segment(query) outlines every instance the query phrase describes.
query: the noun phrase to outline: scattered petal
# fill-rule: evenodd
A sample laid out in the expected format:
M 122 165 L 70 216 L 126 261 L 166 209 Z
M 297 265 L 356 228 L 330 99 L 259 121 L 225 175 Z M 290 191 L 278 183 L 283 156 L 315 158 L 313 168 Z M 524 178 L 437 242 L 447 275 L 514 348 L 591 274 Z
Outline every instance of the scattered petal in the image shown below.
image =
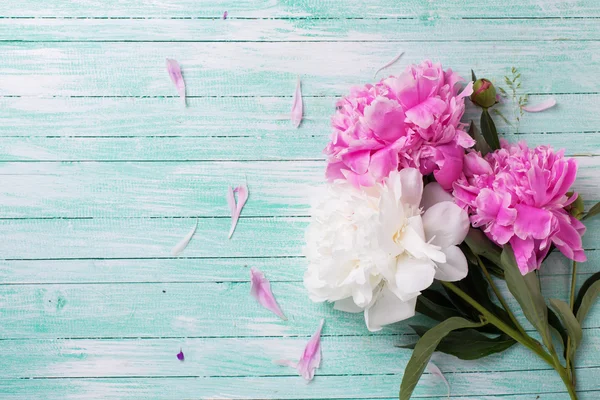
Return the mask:
M 177 355 L 178 360 L 183 361 L 184 361 L 185 358 L 181 348 L 180 347 L 180 351 Z
M 269 280 L 265 278 L 264 274 L 256 268 L 251 268 L 251 295 L 265 308 L 269 310 L 284 320 L 287 320 L 286 316 L 284 315 L 272 293 Z
M 405 52 L 402 52 L 399 54 L 387 63 L 381 67 L 376 71 L 374 75 L 374 79 L 375 79 L 378 73 L 394 64 L 395 63 L 401 58 L 404 53 Z
M 449 382 L 447 380 L 440 369 L 434 363 L 430 361 L 427 365 L 427 370 L 432 374 L 439 377 L 440 378 L 444 381 L 447 387 L 448 393 L 448 398 L 450 398 L 450 394 L 451 394 Z
M 178 93 L 184 104 L 186 104 L 186 94 L 185 83 L 181 71 L 179 64 L 176 60 L 167 58 L 166 61 L 167 70 L 172 81 L 176 87 Z
M 232 222 L 228 238 L 231 239 L 236 227 L 241 211 L 245 204 L 248 198 L 248 189 L 246 185 L 242 185 L 244 186 L 239 186 L 234 189 L 229 187 L 227 195 L 227 202 L 231 212 Z M 238 200 L 236 205 L 236 202 L 234 192 L 238 194 Z
M 318 329 L 307 343 L 304 350 L 303 354 L 298 363 L 288 360 L 277 360 L 273 362 L 282 366 L 288 366 L 297 369 L 299 374 L 308 382 L 313 379 L 315 369 L 320 368 L 321 356 L 321 334 L 324 323 L 324 319 L 322 319 Z
M 532 113 L 536 112 L 540 112 L 550 108 L 556 105 L 556 101 L 553 97 L 534 105 L 529 105 L 523 106 L 520 108 L 524 111 Z
M 294 126 L 298 128 L 301 123 L 303 116 L 303 105 L 301 89 L 301 84 L 300 77 L 298 76 L 296 89 L 293 100 L 293 104 L 291 112 L 291 120 Z
M 228 15 L 228 11 L 225 11 L 223 14 L 223 15 L 222 19 L 225 20 L 227 19 Z
M 196 220 L 196 224 L 195 225 L 192 229 L 171 251 L 171 255 L 173 256 L 177 256 L 186 248 L 196 231 L 198 224 L 198 220 Z

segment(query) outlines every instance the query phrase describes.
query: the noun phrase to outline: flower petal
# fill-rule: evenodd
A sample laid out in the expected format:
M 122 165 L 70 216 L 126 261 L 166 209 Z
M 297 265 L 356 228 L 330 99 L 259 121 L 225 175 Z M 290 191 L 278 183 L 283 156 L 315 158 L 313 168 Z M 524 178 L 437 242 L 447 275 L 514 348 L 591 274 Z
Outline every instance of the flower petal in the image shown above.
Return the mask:
M 442 188 L 440 184 L 436 182 L 431 182 L 424 187 L 422 196 L 421 205 L 424 211 L 428 210 L 432 206 L 438 203 L 445 201 L 453 202 L 454 198 L 452 195 Z
M 398 256 L 397 265 L 397 270 L 395 276 L 395 287 L 399 289 L 402 293 L 409 295 L 409 299 L 414 294 L 426 289 L 433 283 L 436 272 L 434 263 L 428 259 L 419 259 L 404 255 Z
M 251 295 L 256 298 L 260 305 L 269 310 L 284 320 L 287 320 L 276 301 L 272 293 L 270 286 L 270 282 L 265 278 L 264 274 L 255 268 L 251 268 Z
M 552 224 L 552 212 L 543 209 L 522 204 L 517 204 L 515 207 L 517 214 L 514 224 L 514 231 L 517 236 L 522 239 L 526 239 L 529 235 L 535 239 L 543 239 L 549 236 Z
M 377 74 L 383 70 L 389 67 L 398 61 L 404 53 L 405 52 L 400 52 L 400 53 L 387 63 L 378 69 L 374 74 L 374 79 L 376 79 Z
M 303 116 L 303 103 L 301 89 L 301 83 L 299 75 L 297 79 L 297 84 L 295 92 L 293 99 L 293 103 L 291 113 L 291 120 L 294 126 L 297 128 L 300 126 Z
M 399 103 L 391 100 L 383 96 L 379 96 L 374 99 L 372 103 L 365 107 L 364 112 L 364 123 L 373 131 L 374 135 L 387 143 L 390 143 L 395 141 L 404 134 L 404 126 L 405 114 Z
M 177 355 L 177 359 L 181 361 L 184 361 L 185 358 L 184 353 L 183 353 L 181 348 L 180 347 L 180 351 Z
M 224 20 L 226 20 L 228 16 L 228 11 L 224 11 L 222 18 Z
M 446 108 L 446 104 L 441 98 L 431 97 L 406 111 L 406 118 L 411 122 L 423 129 L 428 129 L 434 121 L 435 117 L 439 116 Z
M 417 298 L 415 297 L 405 302 L 399 299 L 392 291 L 387 288 L 383 288 L 377 298 L 373 305 L 365 310 L 365 322 L 370 332 L 381 330 L 383 326 L 407 319 L 415 315 L 415 310 Z
M 180 67 L 176 60 L 167 58 L 166 61 L 166 66 L 170 77 L 176 88 L 178 93 L 184 104 L 184 107 L 186 104 L 186 91 L 184 79 L 183 79 Z
M 400 200 L 402 204 L 418 207 L 421 201 L 423 190 L 423 178 L 419 170 L 412 168 L 405 168 L 398 172 L 400 178 L 401 188 L 401 196 Z
M 173 248 L 171 251 L 171 255 L 174 256 L 178 256 L 187 246 L 191 240 L 197 229 L 198 224 L 198 220 L 196 220 L 196 224 L 181 241 L 175 246 Z
M 430 207 L 422 216 L 426 240 L 432 244 L 444 248 L 461 243 L 467 235 L 470 224 L 467 212 L 453 202 L 445 201 L 436 204 Z
M 429 372 L 434 375 L 440 378 L 444 381 L 448 391 L 448 398 L 450 398 L 451 392 L 449 383 L 437 365 L 430 361 L 427 365 L 426 367 L 428 371 Z
M 315 369 L 320 367 L 321 357 L 321 334 L 324 323 L 324 319 L 322 319 L 319 327 L 308 342 L 298 363 L 296 363 L 290 360 L 275 360 L 274 363 L 278 365 L 291 367 L 297 369 L 298 373 L 307 381 L 311 381 L 313 378 Z
M 352 297 L 349 297 L 344 299 L 336 301 L 335 300 L 334 307 L 332 307 L 336 310 L 351 313 L 358 313 L 364 311 L 364 309 L 355 304 Z
M 248 198 L 249 193 L 246 185 L 242 185 L 244 186 L 239 186 L 234 189 L 229 188 L 227 198 L 228 204 L 230 208 L 232 215 L 232 221 L 230 231 L 228 237 L 230 240 L 236 228 L 241 211 L 245 204 Z M 234 197 L 234 192 L 238 194 L 238 200 L 235 209 L 232 205 L 235 201 Z
M 520 108 L 524 111 L 532 113 L 536 112 L 540 112 L 550 108 L 556 105 L 556 100 L 554 98 L 550 98 L 546 100 L 534 105 L 529 105 L 523 106 Z
M 446 263 L 437 263 L 437 266 L 435 274 L 435 279 L 442 281 L 452 282 L 461 280 L 467 276 L 468 272 L 468 264 L 465 256 L 458 246 L 451 246 L 442 250 L 446 256 Z

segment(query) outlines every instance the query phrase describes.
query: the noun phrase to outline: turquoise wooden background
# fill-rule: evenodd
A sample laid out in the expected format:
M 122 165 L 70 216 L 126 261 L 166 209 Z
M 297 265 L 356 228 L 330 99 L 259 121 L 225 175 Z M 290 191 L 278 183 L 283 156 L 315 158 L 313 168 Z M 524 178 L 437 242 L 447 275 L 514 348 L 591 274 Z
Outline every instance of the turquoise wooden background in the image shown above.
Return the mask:
M 596 0 L 452 0 L 448 1 L 392 0 L 335 1 L 313 0 L 51 0 L 3 0 L 0 7 L 0 399 L 336 399 L 359 398 L 395 399 L 409 353 L 393 346 L 415 340 L 406 322 L 371 335 L 360 319 L 309 302 L 301 282 L 304 266 L 301 250 L 307 218 L 307 192 L 323 179 L 324 160 L 321 151 L 327 140 L 334 101 L 352 85 L 371 81 L 373 72 L 403 49 L 405 57 L 387 72 L 398 72 L 408 63 L 430 57 L 468 76 L 470 69 L 499 83 L 514 65 L 522 71 L 524 89 L 534 103 L 553 94 L 559 105 L 550 111 L 524 116 L 519 135 L 498 121 L 508 139 L 563 147 L 581 163 L 577 187 L 588 201 L 598 200 L 600 161 L 600 6 Z M 433 357 L 452 385 L 453 399 L 558 400 L 568 398 L 555 372 L 517 346 L 505 353 L 475 362 L 463 362 L 443 354 Z M 581 399 L 600 398 L 600 307 L 596 307 L 585 324 L 585 342 L 576 365 Z M 323 366 L 308 386 L 292 370 L 271 364 L 272 359 L 297 357 L 321 318 L 326 318 L 323 343 Z M 282 322 L 249 298 L 249 269 L 252 265 L 263 270 L 272 281 L 273 290 L 290 321 Z M 570 265 L 555 253 L 542 273 L 545 294 L 566 299 Z M 248 181 L 250 197 L 232 241 L 227 240 L 229 221 L 225 195 L 227 187 Z M 188 88 L 189 106 L 184 110 L 164 69 L 165 56 L 180 60 Z M 600 222 L 594 221 L 584 239 L 590 261 L 579 268 L 579 282 L 598 270 Z M 298 131 L 287 120 L 297 75 L 302 76 L 306 119 Z M 445 386 L 427 373 L 415 391 L 415 398 L 445 399 Z M 170 250 L 199 218 L 199 228 L 190 245 L 178 259 L 169 256 Z M 182 364 L 175 357 L 181 346 L 187 358 Z

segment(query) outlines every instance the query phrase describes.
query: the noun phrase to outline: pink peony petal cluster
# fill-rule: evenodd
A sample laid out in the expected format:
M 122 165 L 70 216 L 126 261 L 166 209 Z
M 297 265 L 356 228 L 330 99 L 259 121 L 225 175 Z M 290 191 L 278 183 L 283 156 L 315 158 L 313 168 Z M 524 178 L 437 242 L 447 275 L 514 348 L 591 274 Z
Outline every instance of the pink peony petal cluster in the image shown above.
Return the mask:
M 582 245 L 581 237 L 585 231 L 585 226 L 578 220 L 569 214 L 565 208 L 577 198 L 576 194 L 568 198 L 567 194 L 576 177 L 577 167 L 575 160 L 563 157 L 563 151 L 554 152 L 549 146 L 541 146 L 531 149 L 523 142 L 516 144 L 509 144 L 501 139 L 501 149 L 482 157 L 479 153 L 472 151 L 465 156 L 464 175 L 454 183 L 454 193 L 456 203 L 469 212 L 471 222 L 474 227 L 480 227 L 492 241 L 501 246 L 509 242 L 512 247 L 521 273 L 525 274 L 539 268 L 553 243 L 565 256 L 575 261 L 582 262 L 586 260 Z
M 385 78 L 376 84 L 352 89 L 350 95 L 337 102 L 337 111 L 332 119 L 333 131 L 330 143 L 325 150 L 329 160 L 326 175 L 329 180 L 346 179 L 355 186 L 371 186 L 387 177 L 391 171 L 409 167 L 416 168 L 424 175 L 433 174 L 444 189 L 450 190 L 454 181 L 459 178 L 462 171 L 464 150 L 474 145 L 474 141 L 465 131 L 465 125 L 460 122 L 465 109 L 464 98 L 472 93 L 472 82 L 459 94 L 458 83 L 464 80 L 450 69 L 444 71 L 440 64 L 425 61 L 419 65 L 411 65 L 401 76 Z

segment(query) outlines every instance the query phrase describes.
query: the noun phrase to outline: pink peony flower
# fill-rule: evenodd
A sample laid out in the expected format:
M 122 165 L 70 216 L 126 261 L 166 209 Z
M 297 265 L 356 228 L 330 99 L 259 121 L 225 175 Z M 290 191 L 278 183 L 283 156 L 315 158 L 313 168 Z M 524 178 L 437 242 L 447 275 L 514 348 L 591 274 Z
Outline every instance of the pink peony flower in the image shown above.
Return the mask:
M 387 177 L 391 171 L 409 167 L 417 168 L 424 175 L 434 174 L 437 180 L 446 190 L 450 190 L 454 181 L 460 176 L 463 165 L 464 149 L 472 146 L 475 142 L 465 131 L 465 124 L 460 123 L 465 107 L 463 98 L 472 94 L 472 81 L 459 95 L 457 85 L 462 78 L 450 70 L 444 71 L 440 65 L 425 60 L 421 65 L 412 65 L 399 77 L 389 77 L 376 84 L 351 89 L 350 95 L 337 102 L 337 111 L 332 120 L 333 130 L 330 143 L 324 151 L 329 156 L 326 175 L 329 180 L 346 179 L 356 186 L 371 186 Z
M 570 215 L 564 208 L 576 200 L 576 195 L 569 198 L 566 194 L 576 178 L 577 166 L 574 159 L 564 158 L 562 150 L 555 153 L 549 146 L 540 146 L 530 150 L 525 143 L 509 144 L 501 139 L 501 149 L 482 157 L 478 152 L 469 152 L 464 158 L 464 174 L 454 184 L 454 194 L 456 203 L 469 212 L 471 222 L 474 227 L 483 227 L 483 231 L 492 241 L 501 246 L 507 243 L 511 243 L 520 271 L 524 275 L 540 267 L 549 250 L 552 242 L 567 258 L 580 262 L 586 261 L 581 238 L 585 231 L 585 226 L 578 220 Z

